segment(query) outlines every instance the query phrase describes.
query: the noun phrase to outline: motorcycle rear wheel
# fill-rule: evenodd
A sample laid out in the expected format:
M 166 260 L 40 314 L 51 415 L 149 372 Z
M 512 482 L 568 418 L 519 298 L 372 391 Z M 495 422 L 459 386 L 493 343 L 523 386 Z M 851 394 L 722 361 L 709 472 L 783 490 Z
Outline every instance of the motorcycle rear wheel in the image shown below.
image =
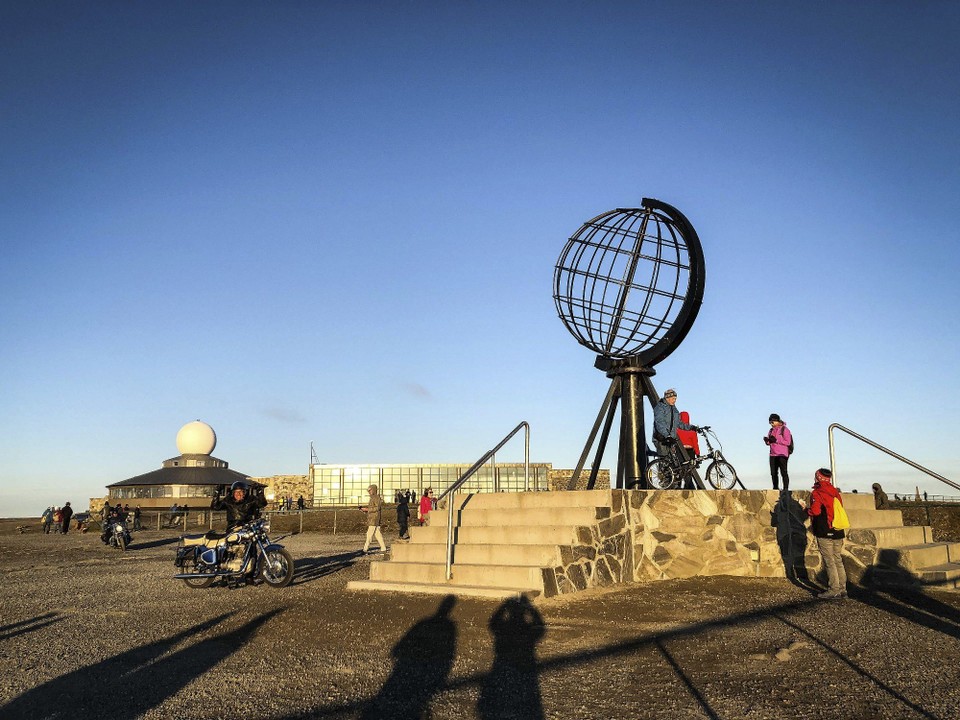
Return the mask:
M 213 582 L 215 578 L 208 577 L 202 578 L 184 578 L 183 581 L 189 587 L 197 589 L 202 589 L 210 586 Z M 182 573 L 197 573 L 204 572 L 206 568 L 198 568 L 195 558 L 187 558 L 184 562 Z
M 262 561 L 261 574 L 264 581 L 272 587 L 281 588 L 290 584 L 294 575 L 294 563 L 291 555 L 283 548 L 275 548 L 267 551 Z

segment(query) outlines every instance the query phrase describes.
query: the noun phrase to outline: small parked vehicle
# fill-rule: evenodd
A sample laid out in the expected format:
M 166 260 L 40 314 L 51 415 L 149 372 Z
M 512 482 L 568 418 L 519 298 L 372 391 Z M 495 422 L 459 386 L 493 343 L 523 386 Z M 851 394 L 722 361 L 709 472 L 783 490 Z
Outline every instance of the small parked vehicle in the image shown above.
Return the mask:
M 132 539 L 126 524 L 125 520 L 114 517 L 108 520 L 107 525 L 101 538 L 108 545 L 119 548 L 122 552 L 130 545 Z
M 260 518 L 222 533 L 211 531 L 204 534 L 181 536 L 174 565 L 181 570 L 173 578 L 182 580 L 191 588 L 207 588 L 217 579 L 239 582 L 248 579 L 252 580 L 259 576 L 271 587 L 281 588 L 291 583 L 294 575 L 294 562 L 289 552 L 269 538 L 270 523 L 268 518 Z

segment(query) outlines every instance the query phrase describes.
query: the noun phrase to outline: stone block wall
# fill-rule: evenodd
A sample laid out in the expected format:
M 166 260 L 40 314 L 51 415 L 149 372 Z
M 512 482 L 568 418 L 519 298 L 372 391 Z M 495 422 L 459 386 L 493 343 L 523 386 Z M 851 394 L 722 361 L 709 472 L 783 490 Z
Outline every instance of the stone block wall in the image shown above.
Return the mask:
M 288 496 L 293 497 L 294 504 L 299 496 L 303 496 L 307 507 L 312 507 L 314 488 L 307 475 L 276 475 L 267 477 L 251 477 L 252 480 L 273 489 L 278 500 Z
M 577 543 L 560 548 L 561 564 L 544 573 L 546 595 L 564 593 L 627 582 L 710 575 L 785 577 L 790 563 L 816 569 L 820 563 L 815 544 L 803 542 L 807 536 L 799 504 L 781 506 L 777 491 L 683 491 L 613 490 L 611 507 L 598 507 L 596 524 L 577 528 Z
M 548 486 L 550 491 L 564 491 L 568 489 L 568 484 L 573 474 L 573 469 L 550 469 L 548 477 Z M 596 484 L 597 488 L 606 488 L 610 487 L 610 471 L 606 469 L 600 469 L 598 473 Z M 590 470 L 587 468 L 582 471 L 578 479 L 576 490 L 586 490 L 590 474 Z

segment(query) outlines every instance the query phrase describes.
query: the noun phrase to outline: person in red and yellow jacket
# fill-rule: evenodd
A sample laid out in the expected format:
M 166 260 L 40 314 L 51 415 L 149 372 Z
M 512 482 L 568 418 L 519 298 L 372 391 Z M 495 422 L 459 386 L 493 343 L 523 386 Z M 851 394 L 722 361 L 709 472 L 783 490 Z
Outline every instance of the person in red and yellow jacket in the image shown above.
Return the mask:
M 846 575 L 841 555 L 845 537 L 844 531 L 833 527 L 834 517 L 834 500 L 839 499 L 842 505 L 841 492 L 832 484 L 832 473 L 829 469 L 821 468 L 815 474 L 815 480 L 807 513 L 811 519 L 811 531 L 816 538 L 819 551 L 828 576 L 829 588 L 817 597 L 827 600 L 847 597 L 846 588 Z

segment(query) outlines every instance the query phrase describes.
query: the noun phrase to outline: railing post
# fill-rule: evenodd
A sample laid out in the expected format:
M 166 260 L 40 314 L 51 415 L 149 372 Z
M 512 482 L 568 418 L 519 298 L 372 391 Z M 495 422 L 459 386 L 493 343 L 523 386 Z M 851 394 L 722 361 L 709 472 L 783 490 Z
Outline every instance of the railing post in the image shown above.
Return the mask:
M 524 469 L 525 475 L 525 491 L 530 492 L 529 464 L 530 425 L 524 421 L 525 433 Z M 535 489 L 539 490 L 539 486 Z
M 828 427 L 828 440 L 830 463 L 830 469 L 831 471 L 833 484 L 837 486 L 837 473 L 835 463 L 835 458 L 834 441 L 833 430 L 836 426 L 836 422 Z
M 447 520 L 446 565 L 445 576 L 447 580 L 452 579 L 452 565 L 453 543 L 453 531 L 454 505 L 453 501 L 457 490 L 453 490 L 450 494 L 447 500 Z

